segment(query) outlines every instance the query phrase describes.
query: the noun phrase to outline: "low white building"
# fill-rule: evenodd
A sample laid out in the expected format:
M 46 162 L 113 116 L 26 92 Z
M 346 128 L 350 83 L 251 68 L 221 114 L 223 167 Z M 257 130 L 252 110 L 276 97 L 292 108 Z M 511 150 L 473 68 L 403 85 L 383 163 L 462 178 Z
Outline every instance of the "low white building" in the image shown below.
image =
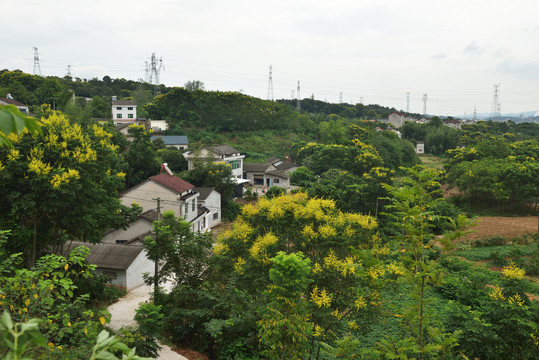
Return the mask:
M 418 141 L 416 145 L 415 150 L 416 154 L 424 154 L 425 152 L 425 145 L 423 141 Z
M 146 253 L 143 247 L 139 245 L 96 244 L 80 242 L 72 242 L 67 244 L 67 253 L 80 246 L 85 246 L 90 249 L 90 253 L 86 258 L 89 263 L 97 266 L 95 273 L 99 275 L 102 274 L 110 277 L 112 285 L 129 291 L 139 286 L 144 284 L 143 274 L 148 273 L 154 275 L 155 264 L 147 258 Z

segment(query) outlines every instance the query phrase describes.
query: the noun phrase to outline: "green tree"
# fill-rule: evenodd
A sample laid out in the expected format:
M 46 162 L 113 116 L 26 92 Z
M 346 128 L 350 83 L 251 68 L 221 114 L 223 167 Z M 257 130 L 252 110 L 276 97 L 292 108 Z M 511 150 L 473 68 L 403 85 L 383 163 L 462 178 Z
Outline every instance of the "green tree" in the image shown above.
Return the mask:
M 43 249 L 49 247 L 54 251 L 59 251 L 67 238 L 99 243 L 105 230 L 125 226 L 136 214 L 121 204 L 118 198 L 117 191 L 123 188 L 124 174 L 121 170 L 123 163 L 117 153 L 117 146 L 110 142 L 112 135 L 96 124 L 86 129 L 70 124 L 66 117 L 53 111 L 50 116 L 42 119 L 44 125 L 42 134 L 33 134 L 25 132 L 19 135 L 12 133 L 9 137 L 15 148 L 0 148 L 0 191 L 3 195 L 0 200 L 1 226 L 13 229 L 13 236 L 9 245 L 13 252 L 24 252 L 29 264 L 33 265 Z
M 180 219 L 176 218 L 173 211 L 164 211 L 162 220 L 154 222 L 154 228 L 155 238 L 149 237 L 145 238 L 144 245 L 149 259 L 158 262 L 160 268 L 156 275 L 146 277 L 147 283 L 156 285 L 164 281 L 168 278 L 173 279 L 177 285 L 184 285 L 190 287 L 196 287 L 204 276 L 204 273 L 207 269 L 205 265 L 211 252 L 212 239 L 209 233 L 192 232 L 191 228 L 191 224 Z
M 128 129 L 128 133 L 134 138 L 128 147 L 128 151 L 124 155 L 125 160 L 128 164 L 128 168 L 126 174 L 126 182 L 127 188 L 134 186 L 146 180 L 150 177 L 158 173 L 160 167 L 151 139 L 151 131 L 147 131 L 143 126 L 131 125 Z
M 184 86 L 188 91 L 205 90 L 205 87 L 203 82 L 199 80 L 193 80 L 185 83 Z
M 309 344 L 309 338 L 312 332 L 312 324 L 309 320 L 308 302 L 306 298 L 309 281 L 310 263 L 309 259 L 305 259 L 302 253 L 290 253 L 280 252 L 271 260 L 273 265 L 269 272 L 269 276 L 271 283 L 264 295 L 266 299 L 266 304 L 262 310 L 262 319 L 257 322 L 260 328 L 260 339 L 263 355 L 270 359 L 302 359 L 308 354 Z

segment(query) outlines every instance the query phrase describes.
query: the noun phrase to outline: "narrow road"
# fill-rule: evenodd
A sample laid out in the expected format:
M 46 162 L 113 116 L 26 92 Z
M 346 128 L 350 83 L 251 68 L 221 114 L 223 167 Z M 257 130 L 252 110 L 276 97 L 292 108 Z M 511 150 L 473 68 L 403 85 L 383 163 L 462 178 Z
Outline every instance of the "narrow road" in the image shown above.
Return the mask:
M 114 330 L 118 330 L 122 327 L 131 325 L 136 326 L 136 323 L 134 319 L 135 310 L 140 302 L 148 301 L 153 290 L 152 288 L 146 285 L 142 285 L 128 293 L 117 302 L 109 306 L 107 310 L 111 313 L 111 321 L 109 327 Z M 188 360 L 187 358 L 175 352 L 169 347 L 160 343 L 161 349 L 158 359 L 167 360 Z

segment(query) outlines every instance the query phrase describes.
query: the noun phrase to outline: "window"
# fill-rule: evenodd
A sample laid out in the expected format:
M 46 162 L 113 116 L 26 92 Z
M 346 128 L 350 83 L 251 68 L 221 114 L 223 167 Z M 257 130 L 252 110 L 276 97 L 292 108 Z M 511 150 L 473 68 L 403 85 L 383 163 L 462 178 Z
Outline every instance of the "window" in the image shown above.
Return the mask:
M 241 166 L 241 160 L 231 160 L 233 161 L 229 161 L 228 164 L 230 165 L 232 170 L 239 169 Z
M 133 107 L 129 107 L 126 109 L 130 110 L 133 110 Z
M 187 203 L 185 203 L 185 214 L 188 214 L 189 210 L 189 204 Z
M 128 118 L 131 119 L 133 118 L 133 114 L 128 114 Z
M 117 118 L 120 119 L 122 118 L 122 114 L 120 112 L 118 115 L 117 113 Z
M 111 279 L 116 280 L 117 278 L 117 272 L 113 271 L 105 270 L 104 272 L 103 270 L 103 275 L 104 275 L 111 278 Z
M 192 210 L 194 213 L 195 209 L 195 200 L 193 200 L 192 203 Z
M 122 107 L 116 107 L 116 110 L 122 110 Z
M 213 216 L 213 220 L 218 220 L 219 215 L 217 214 L 219 213 L 214 213 Z
M 123 244 L 127 242 L 127 240 L 116 240 L 116 244 Z
M 275 184 L 279 183 L 280 180 L 279 179 L 275 179 L 273 181 Z

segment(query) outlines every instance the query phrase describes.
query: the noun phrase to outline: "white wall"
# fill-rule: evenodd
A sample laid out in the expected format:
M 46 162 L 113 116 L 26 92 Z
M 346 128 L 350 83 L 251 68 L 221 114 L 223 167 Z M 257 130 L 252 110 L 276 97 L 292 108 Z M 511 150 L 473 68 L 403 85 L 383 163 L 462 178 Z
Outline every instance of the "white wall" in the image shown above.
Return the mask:
M 136 119 L 137 115 L 136 111 L 137 105 L 112 105 L 112 116 L 113 120 L 123 119 L 124 120 L 132 119 L 132 120 Z M 118 117 L 118 114 L 121 114 L 121 117 Z M 133 116 L 130 119 L 129 115 Z M 130 108 L 133 110 L 128 110 L 128 108 Z
M 214 190 L 210 194 L 207 198 L 202 204 L 211 212 L 207 217 L 207 226 L 210 228 L 220 223 L 221 221 L 221 197 L 220 193 Z M 217 214 L 217 218 L 214 220 L 214 214 Z
M 119 269 L 98 268 L 94 271 L 96 275 L 101 275 L 105 272 L 112 272 L 116 273 L 117 277 L 117 278 L 111 281 L 111 284 L 116 286 L 120 288 L 127 289 L 126 272 L 126 270 L 120 269 Z
M 127 270 L 127 291 L 131 290 L 143 284 L 144 284 L 143 278 L 142 274 L 146 272 L 153 276 L 155 268 L 155 263 L 146 258 L 146 250 L 142 250 Z

